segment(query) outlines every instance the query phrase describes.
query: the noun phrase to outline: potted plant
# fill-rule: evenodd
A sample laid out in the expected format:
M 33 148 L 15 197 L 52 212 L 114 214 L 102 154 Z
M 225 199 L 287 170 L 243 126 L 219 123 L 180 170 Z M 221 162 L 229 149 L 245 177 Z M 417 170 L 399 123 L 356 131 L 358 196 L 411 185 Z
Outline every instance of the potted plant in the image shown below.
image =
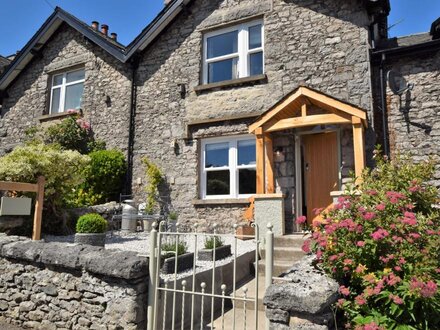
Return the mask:
M 168 230 L 172 232 L 175 232 L 177 228 L 177 224 L 178 216 L 177 212 L 173 211 L 171 211 L 168 216 Z
M 98 214 L 94 213 L 90 213 L 82 216 L 78 219 L 76 226 L 75 243 L 82 244 L 87 244 L 97 246 L 105 246 L 105 241 L 107 225 L 107 221 L 103 217 Z
M 223 259 L 231 255 L 231 245 L 224 245 L 222 239 L 218 236 L 213 236 L 205 238 L 204 249 L 198 250 L 198 256 L 199 260 L 204 261 L 214 261 L 214 250 L 215 252 L 215 260 Z
M 163 260 L 162 267 L 162 271 L 166 274 L 171 274 L 175 272 L 175 268 L 176 260 L 177 259 L 177 273 L 193 267 L 194 263 L 194 253 L 187 253 L 187 246 L 185 242 L 181 242 L 177 243 L 177 248 L 175 242 L 166 242 L 161 245 L 162 256 L 161 257 Z M 176 256 L 176 247 L 177 249 L 177 258 Z

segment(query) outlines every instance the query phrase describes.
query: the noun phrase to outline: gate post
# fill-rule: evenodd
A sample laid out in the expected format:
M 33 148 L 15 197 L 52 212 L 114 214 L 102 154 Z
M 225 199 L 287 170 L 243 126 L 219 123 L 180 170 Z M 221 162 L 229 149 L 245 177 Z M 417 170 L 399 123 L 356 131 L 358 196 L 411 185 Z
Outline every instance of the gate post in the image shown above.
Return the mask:
M 157 244 L 157 229 L 156 231 L 157 224 L 153 223 L 152 229 L 150 233 L 150 238 L 149 261 L 149 274 L 148 297 L 147 322 L 147 330 L 154 330 L 154 319 L 156 310 L 155 301 L 156 288 L 157 272 L 157 258 L 158 258 L 156 250 Z
M 272 230 L 273 226 L 270 222 L 266 225 L 268 230 L 266 234 L 265 259 L 266 264 L 265 271 L 265 285 L 266 291 L 272 283 L 273 273 L 273 264 L 274 238 L 274 234 Z M 266 317 L 266 330 L 269 330 L 270 326 L 270 321 Z

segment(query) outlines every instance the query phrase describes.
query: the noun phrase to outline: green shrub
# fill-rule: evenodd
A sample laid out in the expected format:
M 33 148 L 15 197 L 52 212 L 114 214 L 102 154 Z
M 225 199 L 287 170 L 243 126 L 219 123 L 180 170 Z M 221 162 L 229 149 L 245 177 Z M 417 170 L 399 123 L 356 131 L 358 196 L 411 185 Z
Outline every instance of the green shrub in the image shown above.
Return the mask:
M 209 236 L 211 237 L 206 237 L 205 240 L 204 245 L 205 249 L 214 249 L 214 244 L 216 248 L 223 246 L 223 240 L 218 236 Z
M 145 212 L 148 214 L 152 214 L 157 206 L 157 200 L 159 196 L 159 185 L 164 182 L 163 174 L 159 167 L 153 163 L 146 157 L 141 160 L 146 167 L 145 174 L 146 172 L 147 185 L 145 189 L 147 196 Z
M 106 231 L 107 227 L 107 222 L 103 217 L 98 214 L 94 213 L 90 213 L 82 216 L 78 219 L 76 226 L 76 232 L 79 233 L 103 233 Z
M 165 255 L 169 255 L 170 254 L 174 255 L 176 251 L 176 243 L 174 242 L 166 242 L 162 243 L 161 247 L 162 253 L 163 251 Z M 187 253 L 187 243 L 182 241 L 177 244 L 177 255 L 181 255 Z
M 172 221 L 177 221 L 178 219 L 178 213 L 174 211 L 171 211 L 168 216 L 168 219 Z
M 74 207 L 89 206 L 107 202 L 113 200 L 118 200 L 119 194 L 122 190 L 126 171 L 126 163 L 125 158 L 122 152 L 115 150 L 102 150 L 93 152 L 88 155 L 90 158 L 90 164 L 83 169 L 84 183 L 77 187 L 69 197 L 69 206 Z
M 62 150 L 58 145 L 47 145 L 37 142 L 33 142 L 23 146 L 17 147 L 10 153 L 0 158 L 0 180 L 19 182 L 36 183 L 39 176 L 43 176 L 46 178 L 44 204 L 43 230 L 47 233 L 58 233 L 68 230 L 66 222 L 67 220 L 63 210 L 66 200 L 66 196 L 70 194 L 72 190 L 83 182 L 82 170 L 87 166 L 90 161 L 90 157 L 82 155 L 76 151 L 66 150 Z
M 315 222 L 312 235 L 313 241 L 306 241 L 303 249 L 307 251 L 314 250 L 322 268 L 340 283 L 341 298 L 336 306 L 343 312 L 351 329 L 440 329 L 440 263 L 439 259 L 440 251 L 440 211 L 432 206 L 437 202 L 438 190 L 427 182 L 431 179 L 435 167 L 433 162 L 413 163 L 409 157 L 398 156 L 392 161 L 386 161 L 376 155 L 377 167 L 372 170 L 365 170 L 360 184 L 346 192 L 346 196 L 340 198 L 332 210 L 323 214 L 323 220 Z M 299 222 L 303 223 L 305 219 L 301 218 Z
M 91 152 L 105 149 L 105 142 L 100 140 L 95 140 L 89 123 L 78 114 L 72 114 L 67 118 L 56 124 L 54 124 L 43 130 L 39 130 L 38 128 L 29 128 L 26 133 L 28 138 L 39 139 L 49 144 L 54 143 L 60 145 L 63 149 L 70 150 L 75 150 L 83 154 L 87 154 Z

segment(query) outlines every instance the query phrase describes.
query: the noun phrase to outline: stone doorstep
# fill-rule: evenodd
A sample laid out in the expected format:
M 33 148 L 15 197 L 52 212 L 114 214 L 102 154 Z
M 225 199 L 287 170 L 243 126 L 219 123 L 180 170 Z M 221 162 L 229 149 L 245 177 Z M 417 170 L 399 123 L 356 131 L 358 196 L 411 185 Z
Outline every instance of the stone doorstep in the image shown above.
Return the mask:
M 279 261 L 275 260 L 274 262 L 273 269 L 273 276 L 278 276 L 285 272 L 291 268 L 295 260 L 289 261 Z M 259 276 L 264 276 L 265 274 L 266 264 L 265 260 L 260 260 L 258 266 L 258 272 Z
M 265 307 L 263 304 L 263 300 L 266 289 L 265 286 L 265 277 L 260 275 L 258 286 L 258 311 L 265 311 Z M 247 283 L 242 286 L 236 290 L 236 294 L 239 298 L 243 296 L 243 288 L 245 285 L 248 289 L 247 293 L 247 297 L 253 299 L 256 295 L 256 289 L 255 284 L 257 280 L 253 279 Z M 239 300 L 235 302 L 236 310 L 242 310 L 244 307 L 244 302 Z M 251 302 L 246 302 L 246 309 L 253 311 L 254 309 L 254 304 Z
M 294 262 L 305 256 L 305 254 L 300 247 L 275 247 L 273 252 L 274 252 L 273 258 L 277 261 L 287 261 Z M 265 254 L 266 250 L 261 250 L 260 255 L 262 260 L 265 260 L 266 256 Z
M 297 234 L 293 234 L 282 236 L 276 236 L 274 239 L 274 246 L 275 248 L 280 247 L 297 247 L 301 248 L 303 244 L 306 239 L 303 233 L 299 233 Z

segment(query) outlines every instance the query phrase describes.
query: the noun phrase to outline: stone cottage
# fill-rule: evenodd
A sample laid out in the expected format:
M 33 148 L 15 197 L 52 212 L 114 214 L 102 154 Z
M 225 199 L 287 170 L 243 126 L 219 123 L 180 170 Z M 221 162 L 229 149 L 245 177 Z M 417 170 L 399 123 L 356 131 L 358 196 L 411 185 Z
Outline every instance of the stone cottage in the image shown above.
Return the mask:
M 108 26 L 94 22 L 89 26 L 58 7 L 0 77 L 0 97 L 2 108 L 0 123 L 0 153 L 8 152 L 21 141 L 27 128 L 68 116 L 67 109 L 76 109 L 91 123 L 94 134 L 108 145 L 125 151 L 129 166 L 128 187 L 138 199 L 142 198 L 144 171 L 141 161 L 146 156 L 159 166 L 166 175 L 165 197 L 188 229 L 195 222 L 205 226 L 216 222 L 224 228 L 241 221 L 251 196 L 269 196 L 282 201 L 287 231 L 295 230 L 292 220 L 301 214 L 313 219 L 313 209 L 327 207 L 331 202 L 330 192 L 340 190 L 352 170 L 358 175 L 370 158 L 375 143 L 384 141 L 393 149 L 410 149 L 423 142 L 425 130 L 405 131 L 405 119 L 394 100 L 384 88 L 385 71 L 394 66 L 427 83 L 438 73 L 438 59 L 423 67 L 416 65 L 410 57 L 400 60 L 391 55 L 382 61 L 382 54 L 395 53 L 395 48 L 387 37 L 387 18 L 390 8 L 388 0 L 321 1 L 310 0 L 171 0 L 151 23 L 127 47 L 118 43 L 116 33 L 108 35 Z M 429 92 L 424 90 L 416 106 L 426 108 L 428 102 L 433 120 L 439 99 L 438 93 L 432 85 Z M 420 151 L 421 158 L 435 151 L 435 126 L 427 147 Z M 385 97 L 388 112 L 382 117 L 381 95 Z M 437 41 L 430 40 L 427 45 L 430 50 Z

